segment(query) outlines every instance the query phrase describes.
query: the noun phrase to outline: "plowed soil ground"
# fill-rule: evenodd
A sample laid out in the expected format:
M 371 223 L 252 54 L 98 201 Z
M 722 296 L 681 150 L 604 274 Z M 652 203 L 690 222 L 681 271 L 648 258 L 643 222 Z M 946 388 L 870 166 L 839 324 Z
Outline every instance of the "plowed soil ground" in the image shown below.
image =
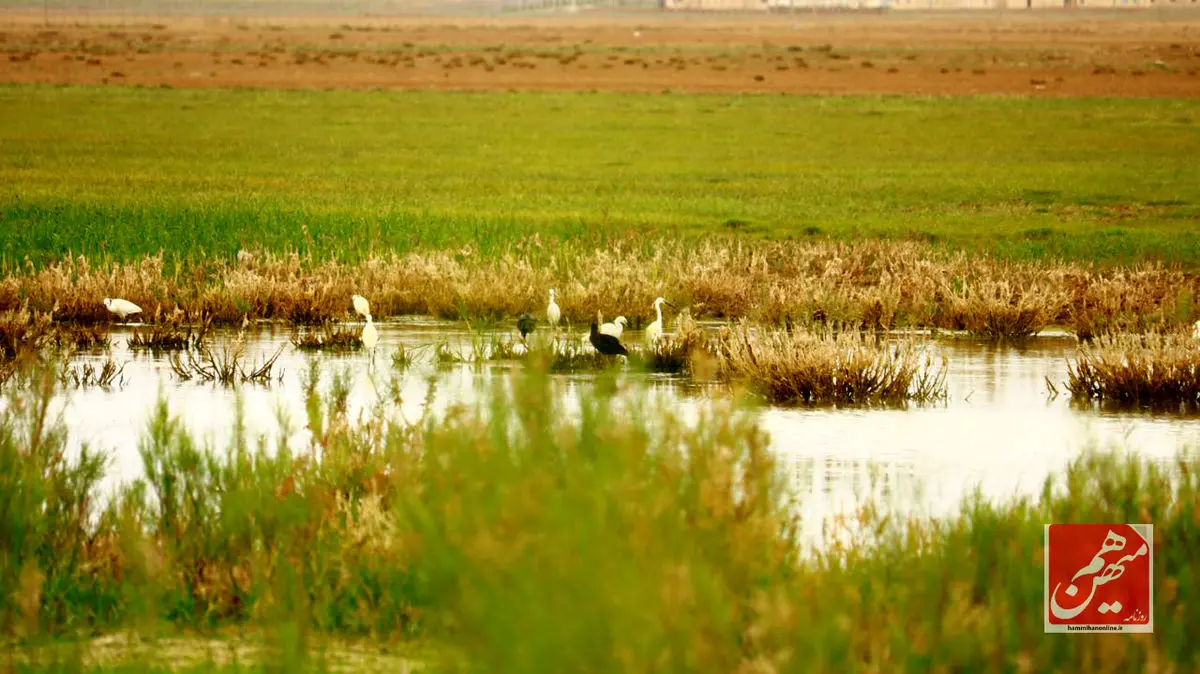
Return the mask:
M 0 13 L 0 82 L 229 88 L 426 88 L 488 90 L 598 90 L 621 91 L 961 94 L 1021 94 L 1081 96 L 1200 97 L 1200 12 L 1163 14 L 1152 10 L 1101 11 L 1010 10 L 925 14 L 894 12 L 887 15 L 732 15 L 656 13 L 611 15 L 584 12 L 556 17 L 346 19 L 298 16 L 130 18 L 113 15 L 51 16 L 48 25 L 40 13 Z

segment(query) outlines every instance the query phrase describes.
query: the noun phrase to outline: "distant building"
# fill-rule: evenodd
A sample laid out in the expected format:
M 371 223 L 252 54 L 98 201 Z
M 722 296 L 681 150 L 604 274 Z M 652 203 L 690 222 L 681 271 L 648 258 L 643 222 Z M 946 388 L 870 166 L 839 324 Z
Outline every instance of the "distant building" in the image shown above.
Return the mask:
M 735 12 L 754 11 L 795 12 L 818 11 L 873 11 L 991 9 L 1110 8 L 1147 8 L 1151 7 L 1190 4 L 1198 0 L 660 0 L 662 8 L 669 10 L 698 11 L 726 11 Z
M 768 11 L 770 7 L 769 0 L 664 0 L 664 8 L 671 10 L 717 11 Z

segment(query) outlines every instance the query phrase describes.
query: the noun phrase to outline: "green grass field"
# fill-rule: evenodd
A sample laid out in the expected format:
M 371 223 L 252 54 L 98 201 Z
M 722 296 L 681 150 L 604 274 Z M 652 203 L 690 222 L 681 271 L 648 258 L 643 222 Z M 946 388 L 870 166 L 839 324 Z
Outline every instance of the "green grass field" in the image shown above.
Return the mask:
M 690 235 L 736 232 L 758 237 L 911 238 L 1020 258 L 1053 256 L 1119 262 L 1150 258 L 1200 265 L 1200 101 L 999 98 L 847 97 L 420 92 L 198 91 L 160 89 L 11 86 L 0 88 L 0 253 L 9 265 L 29 257 L 37 263 L 69 252 L 125 261 L 149 253 L 230 256 L 244 245 L 297 250 L 352 260 L 373 252 L 473 244 L 486 255 L 530 234 L 603 240 L 629 230 Z

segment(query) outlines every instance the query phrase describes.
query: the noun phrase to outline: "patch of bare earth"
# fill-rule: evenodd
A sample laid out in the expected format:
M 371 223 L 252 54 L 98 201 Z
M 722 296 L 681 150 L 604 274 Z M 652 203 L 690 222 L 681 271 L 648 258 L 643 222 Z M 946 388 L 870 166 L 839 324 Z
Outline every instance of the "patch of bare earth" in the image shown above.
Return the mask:
M 46 26 L 41 15 L 6 14 L 0 21 L 0 82 L 191 87 L 326 88 L 398 88 L 724 92 L 967 94 L 1020 94 L 1080 96 L 1200 97 L 1200 14 L 1161 15 L 1139 10 L 1116 13 L 1011 10 L 947 15 L 695 15 L 652 13 L 639 16 L 580 15 L 552 18 L 444 19 L 361 19 L 296 17 L 139 19 L 137 24 L 116 16 L 56 17 Z

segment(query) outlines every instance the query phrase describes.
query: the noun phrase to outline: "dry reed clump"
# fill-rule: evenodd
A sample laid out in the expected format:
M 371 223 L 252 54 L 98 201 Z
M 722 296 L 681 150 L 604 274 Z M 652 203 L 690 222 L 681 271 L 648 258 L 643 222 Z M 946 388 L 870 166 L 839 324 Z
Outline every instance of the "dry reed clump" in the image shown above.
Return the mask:
M 106 327 L 98 325 L 55 324 L 52 339 L 53 345 L 60 350 L 71 352 L 82 350 L 105 349 L 111 347 L 111 340 Z
M 1034 335 L 1054 320 L 1066 307 L 1067 293 L 1057 288 L 1032 289 L 1024 279 L 997 278 L 963 282 L 960 287 L 947 289 L 949 319 L 953 328 L 966 330 L 972 334 L 992 338 L 1026 338 Z
M 1081 346 L 1078 359 L 1068 365 L 1067 388 L 1074 399 L 1125 406 L 1149 405 L 1176 405 L 1194 408 L 1200 404 L 1200 342 L 1184 335 L 1147 333 L 1148 334 L 1102 335 Z
M 764 329 L 752 329 L 743 323 L 725 335 L 720 350 L 723 373 L 727 378 L 746 380 L 752 388 L 774 403 L 829 403 L 854 404 L 928 402 L 945 398 L 945 360 L 937 368 L 931 356 L 920 352 L 912 343 L 885 344 L 857 333 L 807 332 Z
M 663 335 L 653 348 L 646 348 L 636 352 L 636 359 L 643 368 L 659 373 L 687 373 L 692 371 L 694 359 L 703 358 L 709 360 L 715 355 L 716 349 L 710 336 L 696 324 L 688 309 L 683 309 L 675 319 L 673 332 Z
M 805 324 L 813 321 L 870 330 L 912 326 L 963 329 L 982 335 L 1020 337 L 1051 324 L 1069 324 L 1083 334 L 1101 329 L 1157 321 L 1169 325 L 1188 324 L 1200 315 L 1192 302 L 1200 278 L 1154 264 L 1102 273 L 1077 263 L 1014 263 L 941 250 L 919 242 L 751 242 L 720 238 L 687 241 L 643 238 L 633 234 L 602 249 L 565 241 L 549 246 L 535 237 L 512 244 L 503 254 L 482 258 L 471 246 L 458 250 L 428 250 L 370 258 L 358 264 L 319 261 L 298 255 L 245 250 L 234 263 L 206 259 L 167 269 L 159 256 L 95 270 L 81 257 L 40 268 L 28 266 L 0 281 L 0 310 L 17 308 L 25 297 L 33 308 L 47 310 L 58 301 L 57 319 L 73 322 L 111 321 L 100 299 L 119 295 L 140 304 L 147 312 L 183 310 L 187 316 L 211 315 L 216 323 L 236 323 L 246 317 L 316 324 L 346 315 L 351 294 L 369 296 L 375 316 L 422 314 L 446 318 L 507 317 L 545 310 L 548 288 L 556 288 L 564 318 L 585 326 L 597 309 L 607 316 L 626 315 L 633 330 L 651 321 L 653 300 L 660 295 L 691 307 L 696 318 L 740 317 L 763 322 Z
M 135 263 L 115 263 L 98 270 L 93 268 L 84 256 L 64 259 L 61 263 L 38 268 L 28 262 L 21 272 L 10 275 L 0 283 L 0 310 L 10 309 L 23 293 L 30 293 L 32 307 L 48 311 L 57 304 L 55 315 L 58 320 L 72 322 L 106 322 L 113 318 L 102 302 L 104 297 L 123 297 L 141 306 L 146 313 L 151 314 L 161 309 L 174 309 L 159 298 L 171 296 L 171 289 L 193 287 L 212 278 L 216 270 L 214 266 L 199 262 L 189 275 L 181 274 L 178 267 L 168 274 L 161 256 L 148 256 Z
M 97 368 L 93 363 L 87 362 L 81 364 L 71 365 L 64 363 L 59 372 L 59 381 L 65 386 L 72 386 L 76 388 L 87 388 L 91 387 L 110 388 L 114 383 L 120 386 L 124 386 L 125 381 L 123 377 L 124 364 L 119 366 L 109 357 Z
M 184 350 L 182 357 L 178 351 L 170 354 L 170 362 L 172 369 L 178 378 L 183 381 L 198 379 L 207 382 L 215 382 L 228 386 L 240 382 L 266 384 L 272 382 L 274 365 L 283 351 L 282 346 L 260 364 L 252 365 L 247 362 L 246 347 L 242 334 L 229 343 L 215 349 L 205 345 Z
M 163 320 L 160 307 L 155 313 L 148 330 L 134 329 L 131 337 L 128 341 L 128 347 L 132 350 L 149 350 L 156 353 L 201 348 L 212 324 L 212 317 L 202 316 L 198 325 L 188 323 L 183 310 L 175 309 Z
M 311 329 L 294 329 L 290 337 L 290 342 L 299 350 L 323 350 L 344 351 L 360 349 L 362 346 L 361 331 L 350 327 L 339 327 L 329 320 L 324 320 Z
M 4 384 L 20 372 L 22 368 L 34 362 L 45 347 L 53 343 L 58 332 L 50 314 L 30 311 L 24 306 L 18 309 L 0 313 L 0 384 Z
M 1130 269 L 1117 270 L 1108 276 L 1091 276 L 1077 280 L 1071 289 L 1071 298 L 1065 321 L 1079 337 L 1085 341 L 1102 334 L 1117 332 L 1171 332 L 1195 319 L 1200 308 L 1196 304 L 1196 281 L 1180 270 L 1163 268 L 1161 264 L 1143 264 Z
M 10 362 L 34 355 L 52 342 L 54 337 L 55 327 L 50 314 L 28 310 L 28 306 L 23 306 L 18 309 L 0 312 L 0 362 Z

